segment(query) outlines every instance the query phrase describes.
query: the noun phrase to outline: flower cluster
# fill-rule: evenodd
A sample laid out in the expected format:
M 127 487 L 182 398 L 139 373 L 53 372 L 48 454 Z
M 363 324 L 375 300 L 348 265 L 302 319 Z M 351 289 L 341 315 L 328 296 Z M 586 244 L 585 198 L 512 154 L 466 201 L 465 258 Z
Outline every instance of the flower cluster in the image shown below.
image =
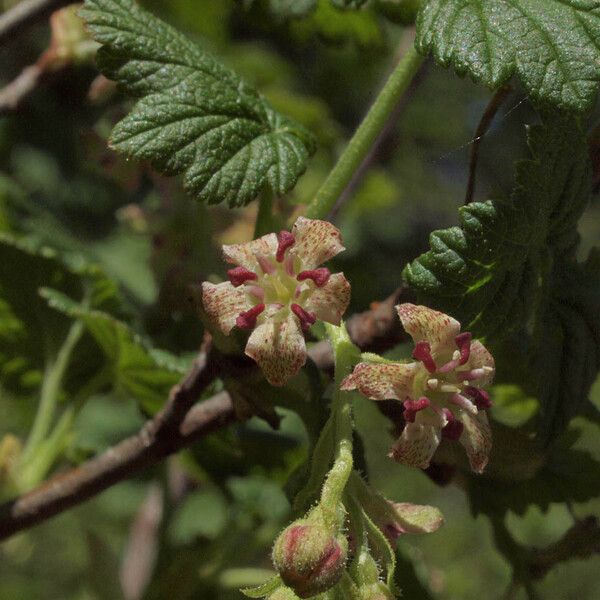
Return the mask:
M 397 461 L 414 467 L 427 468 L 442 438 L 459 441 L 466 450 L 472 470 L 481 474 L 487 464 L 491 445 L 491 433 L 485 410 L 491 406 L 489 395 L 483 388 L 492 381 L 495 370 L 493 358 L 481 342 L 472 340 L 470 332 L 460 333 L 460 323 L 447 315 L 429 308 L 406 303 L 396 307 L 404 328 L 414 340 L 413 362 L 363 362 L 357 365 L 352 373 L 342 383 L 342 390 L 358 390 L 364 395 L 374 400 L 395 399 L 403 402 L 405 428 L 389 454 Z
M 202 288 L 204 309 L 226 336 L 236 327 L 252 331 L 245 349 L 246 354 L 257 362 L 272 385 L 281 386 L 302 367 L 306 360 L 306 350 L 304 334 L 317 319 L 338 325 L 350 299 L 350 285 L 342 273 L 332 274 L 327 268 L 319 266 L 344 250 L 339 230 L 328 222 L 298 217 L 291 232 L 285 231 L 269 234 L 248 243 L 222 246 L 225 261 L 237 266 L 228 271 L 229 282 L 215 284 L 204 282 Z

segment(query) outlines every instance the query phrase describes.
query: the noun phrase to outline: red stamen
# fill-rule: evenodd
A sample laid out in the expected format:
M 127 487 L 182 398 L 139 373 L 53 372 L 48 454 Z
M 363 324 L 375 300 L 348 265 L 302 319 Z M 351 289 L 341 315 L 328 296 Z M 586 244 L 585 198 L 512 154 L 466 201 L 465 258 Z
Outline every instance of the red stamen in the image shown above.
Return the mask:
M 247 311 L 241 313 L 236 319 L 236 324 L 238 328 L 245 329 L 253 329 L 256 325 L 256 321 L 258 316 L 263 312 L 265 308 L 265 304 L 262 303 L 255 306 Z
M 491 400 L 488 392 L 482 389 L 477 388 L 472 386 L 465 387 L 465 392 L 472 398 L 474 403 L 478 409 L 483 410 L 487 409 L 493 406 L 493 402 Z
M 454 441 L 457 441 L 460 437 L 464 429 L 464 426 L 462 422 L 456 419 L 452 412 L 448 409 L 444 409 L 444 413 L 447 419 L 447 423 L 442 429 L 442 436 L 447 439 Z
M 404 411 L 403 415 L 406 422 L 414 422 L 417 412 L 426 408 L 430 406 L 430 400 L 426 397 L 422 397 L 415 401 L 411 400 L 407 400 L 403 402 Z
M 300 321 L 301 326 L 304 331 L 308 330 L 316 321 L 316 315 L 313 313 L 304 310 L 299 304 L 293 303 L 290 307 L 293 313 L 297 316 Z
M 234 287 L 238 287 L 248 281 L 253 281 L 258 279 L 257 274 L 241 266 L 236 267 L 227 271 L 227 275 L 230 281 Z
M 298 274 L 297 279 L 299 281 L 303 281 L 309 279 L 313 281 L 317 287 L 321 288 L 327 283 L 329 279 L 331 274 L 328 268 L 323 267 L 315 269 L 302 271 Z
M 471 332 L 464 332 L 455 337 L 455 341 L 460 353 L 459 365 L 463 365 L 469 360 L 470 354 L 470 348 L 472 336 Z
M 276 253 L 276 259 L 279 263 L 283 262 L 286 250 L 295 244 L 295 239 L 292 233 L 285 231 L 281 231 L 278 235 L 278 247 Z
M 412 354 L 412 357 L 419 361 L 423 362 L 423 363 L 426 368 L 430 373 L 434 373 L 436 371 L 437 367 L 433 358 L 431 354 L 431 349 L 430 344 L 426 341 L 420 341 L 416 343 L 416 344 Z

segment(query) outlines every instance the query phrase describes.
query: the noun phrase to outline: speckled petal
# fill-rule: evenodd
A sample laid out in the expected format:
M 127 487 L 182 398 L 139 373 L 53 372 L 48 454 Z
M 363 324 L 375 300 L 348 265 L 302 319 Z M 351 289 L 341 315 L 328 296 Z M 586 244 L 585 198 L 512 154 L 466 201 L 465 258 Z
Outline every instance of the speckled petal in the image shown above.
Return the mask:
M 259 266 L 255 256 L 260 255 L 270 257 L 274 260 L 278 245 L 277 236 L 274 232 L 247 243 L 228 245 L 224 245 L 222 249 L 224 258 L 228 263 L 238 265 L 246 268 L 252 271 L 256 271 Z
M 358 364 L 352 373 L 343 380 L 340 389 L 345 390 L 352 390 L 356 389 L 369 398 L 375 400 L 395 399 L 402 400 L 412 396 L 413 380 L 419 368 L 417 363 L 363 363 Z
M 320 220 L 314 220 L 303 217 L 299 217 L 296 221 L 293 227 L 292 232 L 296 240 L 295 244 L 292 248 L 292 252 L 302 260 L 303 269 L 312 269 L 325 262 L 344 250 L 341 240 L 341 236 L 339 230 L 329 222 Z
M 270 319 L 255 329 L 248 340 L 245 353 L 257 362 L 270 384 L 277 386 L 282 386 L 299 371 L 306 361 L 306 349 L 304 337 L 301 331 L 298 319 L 291 314 L 284 320 Z
M 424 469 L 429 467 L 430 461 L 440 443 L 441 435 L 440 429 L 432 425 L 426 424 L 416 423 L 407 423 L 400 437 L 392 447 L 389 456 L 399 463 L 409 466 Z
M 464 428 L 459 440 L 464 447 L 469 459 L 470 465 L 472 470 L 477 473 L 482 473 L 487 465 L 492 444 L 492 432 L 485 412 L 481 411 L 475 416 L 462 410 L 458 418 L 463 424 Z
M 346 310 L 350 300 L 350 294 L 351 288 L 343 273 L 337 273 L 330 276 L 328 281 L 323 287 L 315 289 L 303 306 L 306 310 L 314 313 L 318 319 L 337 325 L 339 325 L 343 314 Z
M 435 507 L 426 505 L 417 505 L 409 503 L 390 503 L 394 512 L 396 518 L 396 522 L 402 533 L 409 533 L 413 534 L 434 532 L 444 523 L 444 519 L 440 510 Z
M 215 321 L 224 334 L 228 335 L 235 325 L 237 317 L 244 311 L 250 309 L 252 305 L 244 291 L 243 287 L 236 288 L 229 282 L 220 283 L 216 285 L 208 282 L 202 282 L 202 301 L 204 309 L 211 320 Z
M 411 336 L 415 342 L 424 340 L 430 343 L 432 351 L 435 351 L 437 346 L 456 348 L 454 339 L 460 332 L 460 323 L 448 315 L 424 306 L 416 305 L 408 303 L 404 303 L 396 307 L 400 319 L 404 328 Z
M 494 358 L 481 342 L 476 340 L 471 343 L 470 352 L 470 356 L 466 366 L 469 369 L 475 369 L 483 367 L 490 367 L 493 371 L 487 371 L 485 375 L 476 380 L 476 384 L 480 387 L 484 387 L 492 382 L 495 374 L 495 365 Z

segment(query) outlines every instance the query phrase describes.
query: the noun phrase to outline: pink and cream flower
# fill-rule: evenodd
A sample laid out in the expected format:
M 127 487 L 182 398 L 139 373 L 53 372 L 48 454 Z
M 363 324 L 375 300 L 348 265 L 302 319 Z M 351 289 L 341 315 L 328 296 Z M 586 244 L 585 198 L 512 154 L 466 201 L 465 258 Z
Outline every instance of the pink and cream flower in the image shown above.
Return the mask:
M 481 474 L 487 464 L 491 445 L 491 431 L 485 410 L 491 406 L 489 395 L 483 388 L 492 382 L 495 370 L 494 359 L 481 342 L 474 340 L 469 332 L 460 333 L 460 323 L 450 316 L 426 307 L 406 303 L 396 307 L 402 324 L 415 343 L 413 354 L 414 362 L 363 362 L 357 365 L 352 373 L 342 383 L 341 390 L 358 390 L 364 395 L 373 400 L 395 399 L 403 402 L 405 426 L 400 437 L 391 448 L 390 456 L 400 463 L 426 469 L 442 438 L 457 440 L 464 446 L 473 471 Z
M 290 232 L 271 233 L 248 243 L 223 246 L 223 255 L 226 261 L 236 266 L 228 271 L 228 282 L 218 284 L 202 283 L 203 305 L 208 315 L 227 336 L 234 327 L 252 330 L 244 352 L 256 361 L 263 371 L 266 378 L 272 385 L 282 385 L 304 365 L 307 357 L 304 334 L 318 319 L 338 326 L 350 300 L 350 285 L 342 273 L 333 274 L 325 267 L 319 266 L 344 250 L 339 230 L 328 222 L 299 217 Z

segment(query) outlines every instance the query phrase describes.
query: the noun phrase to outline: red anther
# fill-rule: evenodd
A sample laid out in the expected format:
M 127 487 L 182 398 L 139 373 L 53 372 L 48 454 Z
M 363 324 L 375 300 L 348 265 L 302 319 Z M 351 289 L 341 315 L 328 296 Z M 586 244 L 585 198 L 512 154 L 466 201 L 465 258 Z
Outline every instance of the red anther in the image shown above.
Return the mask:
M 472 398 L 474 403 L 478 409 L 483 410 L 487 409 L 493 406 L 493 403 L 490 399 L 489 393 L 482 389 L 471 386 L 467 386 L 464 391 Z
M 297 316 L 300 321 L 301 326 L 304 331 L 308 330 L 316 321 L 316 315 L 313 313 L 304 310 L 299 304 L 293 303 L 290 307 L 293 313 Z
M 471 332 L 464 332 L 456 336 L 455 342 L 460 352 L 459 365 L 463 365 L 469 360 L 470 354 L 470 348 L 472 336 Z
M 236 267 L 227 271 L 227 275 L 230 281 L 234 287 L 238 287 L 248 281 L 253 281 L 258 279 L 257 274 L 241 266 Z
M 276 253 L 276 259 L 279 263 L 283 262 L 286 250 L 295 244 L 295 239 L 292 233 L 285 231 L 281 231 L 278 235 L 278 247 Z
M 443 409 L 447 420 L 447 424 L 442 428 L 442 436 L 447 439 L 455 441 L 459 439 L 464 429 L 464 426 L 462 422 L 456 419 L 452 412 L 448 409 Z
M 263 312 L 265 308 L 265 304 L 261 303 L 256 305 L 252 308 L 247 311 L 241 313 L 236 319 L 236 324 L 238 328 L 245 329 L 253 329 L 256 325 L 256 321 L 258 316 Z
M 323 267 L 315 269 L 302 271 L 298 274 L 297 279 L 299 281 L 303 281 L 309 279 L 313 281 L 317 287 L 321 288 L 327 283 L 330 277 L 331 273 L 328 268 Z
M 416 344 L 412 354 L 412 357 L 417 360 L 422 362 L 426 368 L 430 373 L 434 373 L 437 369 L 435 362 L 431 354 L 431 348 L 430 344 L 426 341 L 420 341 L 416 343 Z
M 430 406 L 430 400 L 426 397 L 422 397 L 415 401 L 411 400 L 407 400 L 403 402 L 404 411 L 403 415 L 406 422 L 414 422 L 417 412 L 426 408 Z

